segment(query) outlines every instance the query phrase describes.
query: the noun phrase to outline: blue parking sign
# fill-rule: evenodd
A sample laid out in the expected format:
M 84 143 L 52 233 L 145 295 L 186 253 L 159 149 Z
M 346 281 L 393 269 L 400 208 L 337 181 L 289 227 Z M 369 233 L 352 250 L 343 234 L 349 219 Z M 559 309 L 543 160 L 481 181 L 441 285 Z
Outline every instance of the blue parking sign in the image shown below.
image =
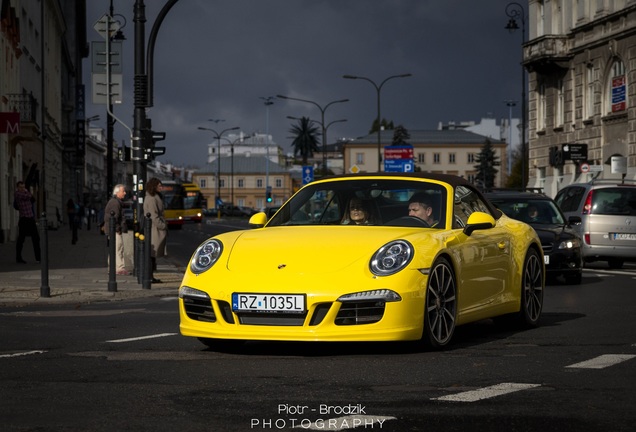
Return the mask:
M 309 183 L 313 181 L 314 179 L 314 170 L 313 166 L 303 166 L 302 169 L 302 184 L 304 185 Z

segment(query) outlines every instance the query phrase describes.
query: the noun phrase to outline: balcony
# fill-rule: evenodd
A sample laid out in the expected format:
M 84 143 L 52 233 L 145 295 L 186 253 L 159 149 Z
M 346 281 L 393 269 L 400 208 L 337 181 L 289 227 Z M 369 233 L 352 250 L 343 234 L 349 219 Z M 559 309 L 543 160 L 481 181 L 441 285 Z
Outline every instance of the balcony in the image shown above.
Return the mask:
M 570 52 L 569 39 L 567 36 L 557 35 L 547 35 L 531 40 L 524 44 L 524 64 L 529 71 L 547 74 L 554 72 L 559 69 L 567 69 L 573 56 Z
M 24 141 L 32 141 L 36 140 L 40 132 L 40 128 L 37 122 L 37 112 L 39 105 L 37 99 L 30 94 L 8 94 L 8 112 L 18 112 L 20 115 L 20 131 L 19 136 Z

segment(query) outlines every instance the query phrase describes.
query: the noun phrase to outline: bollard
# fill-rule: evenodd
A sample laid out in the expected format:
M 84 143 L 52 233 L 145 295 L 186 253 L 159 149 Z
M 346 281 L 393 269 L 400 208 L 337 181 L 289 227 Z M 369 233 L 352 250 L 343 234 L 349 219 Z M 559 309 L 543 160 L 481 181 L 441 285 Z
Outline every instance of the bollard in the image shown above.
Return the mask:
M 48 231 L 47 226 L 46 213 L 42 212 L 40 221 L 40 225 L 39 229 L 41 230 L 40 240 L 41 244 L 40 248 L 41 250 L 41 279 L 40 296 L 46 298 L 50 297 L 50 292 L 48 268 Z
M 116 245 L 115 216 L 115 212 L 111 211 L 109 222 L 108 242 L 109 248 L 109 271 L 108 292 L 117 292 L 116 271 Z
M 144 259 L 143 257 L 144 253 L 144 246 L 145 240 L 143 232 L 137 232 L 136 235 L 138 239 L 136 249 L 136 258 L 137 262 L 135 263 L 135 267 L 137 270 L 136 275 L 138 284 L 143 284 L 144 266 Z
M 133 274 L 137 279 L 140 284 L 140 273 L 138 257 L 138 252 L 140 241 L 139 236 L 140 238 L 140 231 L 135 230 L 133 238 Z
M 151 287 L 152 275 L 153 269 L 151 261 L 151 231 L 152 225 L 151 214 L 147 212 L 144 227 L 144 262 L 142 266 L 144 270 L 143 274 L 142 287 L 144 289 L 150 289 Z

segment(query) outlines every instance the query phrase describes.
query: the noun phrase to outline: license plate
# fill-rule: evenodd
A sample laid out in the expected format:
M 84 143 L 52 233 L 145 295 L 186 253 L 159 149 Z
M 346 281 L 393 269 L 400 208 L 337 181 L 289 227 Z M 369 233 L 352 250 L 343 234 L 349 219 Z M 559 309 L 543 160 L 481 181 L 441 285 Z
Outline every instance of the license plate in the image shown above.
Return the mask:
M 614 233 L 613 235 L 613 239 L 616 240 L 636 240 L 636 234 L 630 233 Z
M 550 261 L 550 256 L 548 255 L 544 255 L 544 263 L 545 265 L 549 265 Z
M 232 310 L 235 312 L 274 312 L 297 313 L 301 313 L 305 312 L 305 295 L 276 294 L 232 293 Z

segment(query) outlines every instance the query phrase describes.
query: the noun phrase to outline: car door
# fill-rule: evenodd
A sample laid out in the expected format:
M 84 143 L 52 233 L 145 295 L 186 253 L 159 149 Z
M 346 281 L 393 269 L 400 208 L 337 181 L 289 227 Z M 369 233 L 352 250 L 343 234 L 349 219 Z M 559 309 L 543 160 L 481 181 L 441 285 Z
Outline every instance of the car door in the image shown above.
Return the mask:
M 462 240 L 456 251 L 456 258 L 460 264 L 457 270 L 458 281 L 461 288 L 458 300 L 459 313 L 469 313 L 500 303 L 503 299 L 504 293 L 511 280 L 511 232 L 503 227 L 501 223 L 497 223 L 493 228 L 474 231 L 470 236 L 462 234 L 457 237 Z M 465 226 L 471 213 L 478 211 L 491 214 L 489 208 L 479 195 L 462 186 L 456 192 L 454 211 L 454 219 L 457 226 Z

